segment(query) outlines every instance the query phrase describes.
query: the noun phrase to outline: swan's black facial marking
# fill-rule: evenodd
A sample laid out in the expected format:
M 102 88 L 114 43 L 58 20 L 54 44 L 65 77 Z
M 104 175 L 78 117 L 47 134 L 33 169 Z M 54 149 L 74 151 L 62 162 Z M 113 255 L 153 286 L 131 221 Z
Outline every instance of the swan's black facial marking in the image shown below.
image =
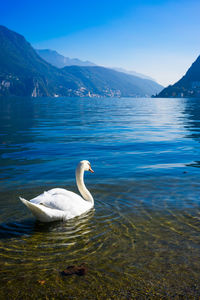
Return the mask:
M 91 173 L 95 173 L 94 172 L 91 167 L 90 162 L 89 165 L 89 170 Z

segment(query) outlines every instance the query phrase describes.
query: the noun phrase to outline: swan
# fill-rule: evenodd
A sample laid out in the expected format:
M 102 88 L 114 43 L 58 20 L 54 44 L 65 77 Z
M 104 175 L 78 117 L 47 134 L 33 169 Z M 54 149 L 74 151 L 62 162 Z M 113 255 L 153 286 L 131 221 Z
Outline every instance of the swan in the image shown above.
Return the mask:
M 90 162 L 86 160 L 81 160 L 76 169 L 76 182 L 80 193 L 82 197 L 75 193 L 61 188 L 54 188 L 48 191 L 46 191 L 38 196 L 28 201 L 20 197 L 19 197 L 23 204 L 27 206 L 35 217 L 42 222 L 48 222 L 62 220 L 68 220 L 80 215 L 90 210 L 94 206 L 94 202 L 93 198 L 91 194 L 87 189 L 84 183 L 84 171 L 89 171 L 94 173 L 91 167 Z

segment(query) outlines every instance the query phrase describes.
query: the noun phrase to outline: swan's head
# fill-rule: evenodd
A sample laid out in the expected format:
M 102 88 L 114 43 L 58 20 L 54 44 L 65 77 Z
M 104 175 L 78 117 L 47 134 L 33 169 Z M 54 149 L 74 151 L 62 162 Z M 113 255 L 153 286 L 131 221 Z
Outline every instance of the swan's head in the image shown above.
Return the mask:
M 82 160 L 79 164 L 82 169 L 83 167 L 84 171 L 91 171 L 89 172 L 94 173 L 94 171 L 92 170 L 90 162 L 86 160 Z

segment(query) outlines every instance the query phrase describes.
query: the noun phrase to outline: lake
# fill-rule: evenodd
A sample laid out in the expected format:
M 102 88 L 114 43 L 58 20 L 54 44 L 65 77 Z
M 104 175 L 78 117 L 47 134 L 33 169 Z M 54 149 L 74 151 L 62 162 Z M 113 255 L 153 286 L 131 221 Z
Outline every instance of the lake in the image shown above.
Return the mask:
M 0 273 L 0 299 L 132 299 L 138 297 L 142 299 L 180 299 L 197 299 L 200 295 L 199 279 L 200 275 L 200 99 L 163 99 L 109 98 L 105 99 L 75 98 L 45 98 L 41 99 L 1 99 L 0 104 L 0 257 L 1 268 Z M 77 192 L 75 181 L 75 168 L 79 161 L 84 159 L 89 160 L 95 173 L 85 173 L 85 183 L 95 199 L 95 209 L 84 215 L 69 221 L 44 224 L 37 222 L 28 210 L 19 200 L 19 196 L 30 199 L 44 191 L 56 187 L 64 188 Z M 61 272 L 69 266 L 83 264 L 87 270 L 85 275 L 62 276 Z

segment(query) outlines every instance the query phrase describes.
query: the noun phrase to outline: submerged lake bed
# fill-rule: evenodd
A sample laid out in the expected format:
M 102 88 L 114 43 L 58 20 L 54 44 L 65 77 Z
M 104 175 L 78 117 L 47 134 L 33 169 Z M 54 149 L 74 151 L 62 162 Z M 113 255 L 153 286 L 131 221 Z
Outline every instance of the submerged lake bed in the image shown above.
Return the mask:
M 200 296 L 199 278 L 200 274 L 200 110 L 200 99 L 116 98 L 99 99 L 83 98 L 44 98 L 40 99 L 1 99 L 0 104 L 0 171 L 0 260 L 1 264 L 0 279 L 0 299 L 90 299 L 131 299 L 138 297 L 151 299 L 172 298 L 194 299 Z M 85 174 L 85 183 L 95 200 L 94 209 L 87 214 L 68 221 L 43 224 L 37 221 L 20 201 L 19 195 L 28 200 L 49 189 L 58 187 L 77 192 L 75 180 L 75 168 L 79 161 L 85 159 L 89 160 L 95 174 Z M 69 266 L 77 266 L 86 265 L 86 272 L 82 277 L 76 274 L 62 277 L 61 272 Z

